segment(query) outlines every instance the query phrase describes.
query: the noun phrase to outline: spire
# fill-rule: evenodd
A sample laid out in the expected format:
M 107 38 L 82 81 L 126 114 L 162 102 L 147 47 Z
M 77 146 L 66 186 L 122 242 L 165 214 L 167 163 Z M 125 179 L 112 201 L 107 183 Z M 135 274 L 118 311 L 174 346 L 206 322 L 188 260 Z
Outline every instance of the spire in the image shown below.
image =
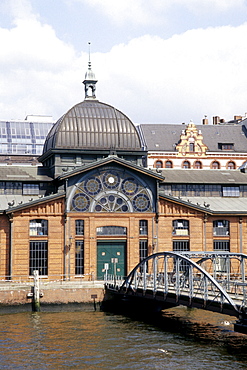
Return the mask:
M 85 75 L 85 79 L 83 82 L 83 83 L 85 87 L 85 99 L 95 99 L 96 97 L 95 93 L 96 89 L 96 85 L 97 81 L 95 77 L 95 75 L 91 68 L 90 51 L 90 47 L 91 43 L 89 42 L 88 41 L 89 49 L 89 54 L 88 69 Z

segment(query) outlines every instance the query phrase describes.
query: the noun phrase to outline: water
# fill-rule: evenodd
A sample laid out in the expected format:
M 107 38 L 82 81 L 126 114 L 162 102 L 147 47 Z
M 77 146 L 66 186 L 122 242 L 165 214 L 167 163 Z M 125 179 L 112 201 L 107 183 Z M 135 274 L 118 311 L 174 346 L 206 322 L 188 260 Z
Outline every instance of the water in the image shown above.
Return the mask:
M 186 370 L 201 369 L 208 370 L 247 369 L 247 335 L 232 333 L 232 318 L 197 310 L 189 310 L 182 308 L 171 310 L 164 316 L 162 323 L 158 326 L 153 323 L 142 322 L 126 317 L 98 311 L 94 312 L 92 307 L 68 306 L 43 307 L 43 312 L 37 313 L 27 312 L 6 312 L 0 314 L 0 369 L 35 369 L 39 370 L 52 369 L 161 369 Z M 212 320 L 209 326 L 207 321 Z

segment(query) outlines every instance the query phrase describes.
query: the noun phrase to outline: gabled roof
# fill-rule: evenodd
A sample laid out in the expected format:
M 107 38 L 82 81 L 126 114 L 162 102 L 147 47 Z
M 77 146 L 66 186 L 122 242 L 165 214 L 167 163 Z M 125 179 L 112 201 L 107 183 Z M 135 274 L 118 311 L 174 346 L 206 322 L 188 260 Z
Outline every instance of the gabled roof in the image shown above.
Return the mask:
M 83 172 L 100 167 L 107 164 L 114 163 L 129 168 L 138 172 L 154 178 L 158 180 L 163 181 L 164 177 L 159 173 L 134 164 L 129 161 L 127 161 L 118 157 L 114 155 L 110 155 L 107 157 L 102 159 L 80 167 L 78 167 L 72 171 L 66 173 L 57 177 L 57 180 L 60 180 L 68 178 L 76 175 Z
M 53 200 L 66 197 L 64 192 L 59 192 L 61 193 L 52 194 L 48 196 L 40 197 L 36 199 L 27 201 L 23 203 L 16 206 L 8 207 L 10 208 L 0 211 L 2 213 L 4 213 L 8 214 L 24 209 L 29 208 L 35 205 L 43 204 L 52 200 Z M 23 196 L 22 199 L 24 199 Z
M 208 147 L 208 151 L 213 152 L 223 152 L 219 148 L 219 144 L 228 144 L 233 143 L 234 147 L 233 152 L 247 152 L 247 146 L 246 129 L 244 125 L 227 125 L 221 124 L 219 125 L 196 125 L 197 129 L 200 130 L 203 136 L 203 143 Z M 182 131 L 186 129 L 187 125 L 183 124 L 140 124 L 138 128 L 141 137 L 144 142 L 142 146 L 149 151 L 176 151 L 176 146 L 179 142 Z

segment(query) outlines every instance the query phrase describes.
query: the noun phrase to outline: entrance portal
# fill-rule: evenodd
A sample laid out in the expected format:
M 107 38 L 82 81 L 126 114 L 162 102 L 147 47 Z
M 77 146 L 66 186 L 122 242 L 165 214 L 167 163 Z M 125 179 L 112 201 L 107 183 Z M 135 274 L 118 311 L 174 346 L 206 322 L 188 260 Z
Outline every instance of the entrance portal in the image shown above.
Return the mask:
M 97 280 L 103 280 L 106 275 L 119 276 L 125 277 L 126 273 L 126 241 L 98 241 L 97 246 Z

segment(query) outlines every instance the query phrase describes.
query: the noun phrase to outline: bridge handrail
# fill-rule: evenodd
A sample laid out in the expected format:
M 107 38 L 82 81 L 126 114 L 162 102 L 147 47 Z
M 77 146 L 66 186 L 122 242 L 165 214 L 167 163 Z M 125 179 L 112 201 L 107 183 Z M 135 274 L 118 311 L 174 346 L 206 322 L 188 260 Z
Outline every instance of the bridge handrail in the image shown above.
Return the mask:
M 152 259 L 168 256 L 177 258 L 181 258 L 189 264 L 194 266 L 197 269 L 205 276 L 208 278 L 211 283 L 215 286 L 234 309 L 239 313 L 239 310 L 234 302 L 228 294 L 216 280 L 204 269 L 197 263 L 193 261 L 189 258 L 180 253 L 172 251 L 169 251 L 165 252 L 159 252 L 151 255 L 147 257 L 137 264 L 132 271 L 128 274 L 120 288 L 120 290 L 124 290 L 125 285 L 127 289 L 132 283 L 134 276 L 135 272 L 137 271 L 139 267 L 143 265 L 147 262 Z

